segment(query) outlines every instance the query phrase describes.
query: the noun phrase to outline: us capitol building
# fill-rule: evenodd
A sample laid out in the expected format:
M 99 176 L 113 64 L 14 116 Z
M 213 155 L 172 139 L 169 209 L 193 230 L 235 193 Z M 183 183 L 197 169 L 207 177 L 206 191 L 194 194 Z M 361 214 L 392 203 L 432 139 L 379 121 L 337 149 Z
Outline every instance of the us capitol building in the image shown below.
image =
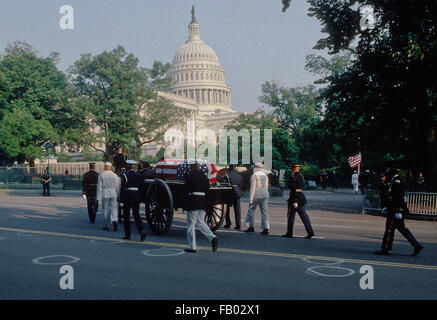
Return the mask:
M 173 59 L 168 75 L 173 81 L 173 93 L 159 92 L 159 95 L 168 99 L 177 107 L 188 110 L 188 115 L 186 120 L 192 121 L 195 126 L 194 130 L 198 130 L 206 128 L 211 129 L 218 135 L 218 130 L 239 116 L 237 112 L 232 109 L 231 96 L 231 88 L 225 81 L 225 72 L 214 50 L 200 39 L 199 26 L 195 16 L 194 8 L 193 6 L 191 22 L 188 27 L 189 31 L 188 40 L 178 50 Z M 155 154 L 161 146 L 155 145 L 147 145 L 143 147 L 143 152 L 150 154 Z M 186 122 L 175 128 L 187 133 Z

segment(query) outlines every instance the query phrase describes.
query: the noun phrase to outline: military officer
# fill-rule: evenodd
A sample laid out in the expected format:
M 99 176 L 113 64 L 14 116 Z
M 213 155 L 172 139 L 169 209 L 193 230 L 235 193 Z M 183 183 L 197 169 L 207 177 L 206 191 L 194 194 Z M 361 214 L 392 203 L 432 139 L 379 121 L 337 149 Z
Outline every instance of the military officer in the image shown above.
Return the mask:
M 207 206 L 207 194 L 210 187 L 208 178 L 205 175 L 201 170 L 200 164 L 196 162 L 192 167 L 191 173 L 186 178 L 185 183 L 186 201 L 183 209 L 187 211 L 187 238 L 189 247 L 184 249 L 185 252 L 194 253 L 196 252 L 196 240 L 195 227 L 197 226 L 201 232 L 211 243 L 213 252 L 217 251 L 218 243 L 217 238 L 211 231 L 205 221 L 205 218 Z
M 87 199 L 87 207 L 89 218 L 91 223 L 95 223 L 96 216 L 98 209 L 98 203 L 96 198 L 97 194 L 97 188 L 98 178 L 99 174 L 95 170 L 95 162 L 89 162 L 89 170 L 84 174 L 82 184 L 82 193 L 83 197 Z
M 122 175 L 126 168 L 126 162 L 127 158 L 125 154 L 123 152 L 123 147 L 118 145 L 116 154 L 113 158 L 113 165 L 115 174 L 116 174 L 121 178 Z M 118 223 L 122 223 L 122 215 L 123 217 L 122 210 L 120 204 L 118 206 Z
M 306 238 L 309 239 L 313 237 L 314 235 L 310 220 L 306 212 L 305 207 L 307 203 L 306 197 L 303 192 L 304 180 L 303 176 L 300 172 L 300 165 L 296 163 L 293 167 L 293 172 L 289 183 L 290 193 L 288 201 L 288 221 L 287 230 L 286 234 L 282 235 L 284 237 L 293 238 L 293 228 L 296 212 L 298 213 L 305 227 L 307 234 Z
M 384 235 L 381 250 L 374 252 L 378 255 L 390 255 L 394 239 L 394 233 L 396 229 L 407 239 L 414 248 L 412 256 L 416 256 L 424 247 L 415 239 L 410 230 L 405 227 L 405 214 L 409 212 L 404 199 L 405 193 L 405 187 L 399 175 L 399 169 L 395 168 L 388 169 L 388 177 L 391 177 L 387 196 L 386 207 L 387 216 L 385 232 Z
M 129 222 L 130 215 L 130 211 L 132 208 L 132 214 L 135 220 L 136 225 L 138 231 L 140 235 L 140 240 L 143 241 L 146 237 L 146 231 L 144 231 L 143 225 L 139 213 L 140 203 L 142 199 L 141 191 L 140 193 L 139 189 L 141 184 L 143 180 L 143 178 L 140 174 L 135 171 L 136 165 L 136 160 L 126 160 L 127 167 L 127 171 L 121 175 L 121 180 L 120 199 L 120 203 L 123 208 L 123 214 L 125 233 L 125 237 L 122 239 L 130 240 L 131 236 L 130 221 Z
M 227 173 L 228 182 L 232 185 L 233 189 L 232 207 L 234 208 L 235 220 L 235 225 L 236 225 L 235 229 L 240 230 L 241 228 L 241 211 L 240 200 L 242 193 L 241 186 L 242 182 L 242 178 L 240 174 L 236 170 L 237 166 L 234 164 L 229 165 L 228 175 Z M 226 223 L 224 228 L 230 228 L 231 224 L 230 213 L 229 207 L 225 214 Z
M 41 177 L 41 182 L 43 185 L 43 196 L 50 196 L 50 184 L 51 178 L 49 174 L 47 169 L 45 169 L 43 174 Z

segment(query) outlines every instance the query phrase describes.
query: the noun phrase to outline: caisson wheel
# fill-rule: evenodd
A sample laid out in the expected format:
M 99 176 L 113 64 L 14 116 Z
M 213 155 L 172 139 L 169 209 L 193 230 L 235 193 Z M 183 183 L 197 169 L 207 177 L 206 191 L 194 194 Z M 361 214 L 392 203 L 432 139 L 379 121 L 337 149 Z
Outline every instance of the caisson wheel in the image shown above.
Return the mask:
M 225 218 L 225 213 L 228 208 L 228 204 L 218 204 L 213 206 L 209 206 L 207 210 L 206 209 L 205 221 L 208 225 L 212 231 L 215 231 L 220 228 L 220 227 L 223 223 Z
M 165 234 L 171 226 L 173 217 L 174 208 L 173 201 L 173 197 L 169 187 L 165 182 L 159 179 L 155 179 L 153 183 L 149 187 L 146 193 L 145 200 L 145 204 L 146 218 L 149 225 L 152 231 L 157 234 Z

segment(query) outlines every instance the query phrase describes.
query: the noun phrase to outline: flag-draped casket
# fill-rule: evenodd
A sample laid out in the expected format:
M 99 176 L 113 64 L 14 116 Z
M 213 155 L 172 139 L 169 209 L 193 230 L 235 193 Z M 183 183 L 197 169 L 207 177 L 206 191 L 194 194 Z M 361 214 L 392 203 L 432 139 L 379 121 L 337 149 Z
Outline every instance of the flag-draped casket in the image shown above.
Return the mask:
M 156 178 L 163 179 L 185 180 L 185 178 L 191 171 L 191 164 L 193 164 L 197 161 L 201 166 L 201 170 L 208 178 L 211 184 L 216 184 L 216 180 L 217 170 L 215 164 L 206 159 L 166 159 L 168 160 L 163 160 L 158 163 L 155 168 Z

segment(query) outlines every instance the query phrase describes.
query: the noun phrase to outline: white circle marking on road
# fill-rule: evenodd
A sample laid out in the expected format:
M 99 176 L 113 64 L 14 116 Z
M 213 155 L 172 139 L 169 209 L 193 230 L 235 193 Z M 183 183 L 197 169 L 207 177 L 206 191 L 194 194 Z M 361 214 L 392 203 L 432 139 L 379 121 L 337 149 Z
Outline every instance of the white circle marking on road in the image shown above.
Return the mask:
M 323 266 L 314 266 L 307 269 L 307 273 L 319 276 L 328 277 L 345 277 L 353 275 L 356 272 L 353 270 L 348 268 L 338 267 L 329 266 L 325 266 L 321 265 Z M 334 270 L 339 270 L 346 271 L 346 273 L 344 274 L 328 274 L 317 271 L 316 270 L 316 269 L 320 269 L 322 268 Z
M 161 256 L 165 257 L 166 256 L 174 256 L 181 255 L 185 253 L 183 250 L 172 248 L 164 248 L 153 249 L 142 251 L 142 255 L 143 254 L 147 256 L 161 257 Z
M 327 261 L 329 262 L 322 261 L 324 262 L 320 261 L 322 260 L 312 259 L 320 262 L 311 261 L 311 258 L 303 258 L 303 261 L 307 262 L 307 263 L 320 265 L 325 266 L 325 265 L 328 266 L 340 264 L 344 262 L 344 260 L 343 259 L 339 259 L 335 261 Z
M 39 265 L 68 265 L 74 263 L 75 263 L 80 260 L 79 258 L 71 256 L 65 255 L 51 255 L 53 256 L 39 257 L 32 259 L 32 263 Z M 44 262 L 40 260 L 44 260 L 56 258 L 60 258 L 61 257 L 67 259 L 67 260 L 68 261 L 55 262 Z M 68 259 L 70 260 L 69 262 Z

